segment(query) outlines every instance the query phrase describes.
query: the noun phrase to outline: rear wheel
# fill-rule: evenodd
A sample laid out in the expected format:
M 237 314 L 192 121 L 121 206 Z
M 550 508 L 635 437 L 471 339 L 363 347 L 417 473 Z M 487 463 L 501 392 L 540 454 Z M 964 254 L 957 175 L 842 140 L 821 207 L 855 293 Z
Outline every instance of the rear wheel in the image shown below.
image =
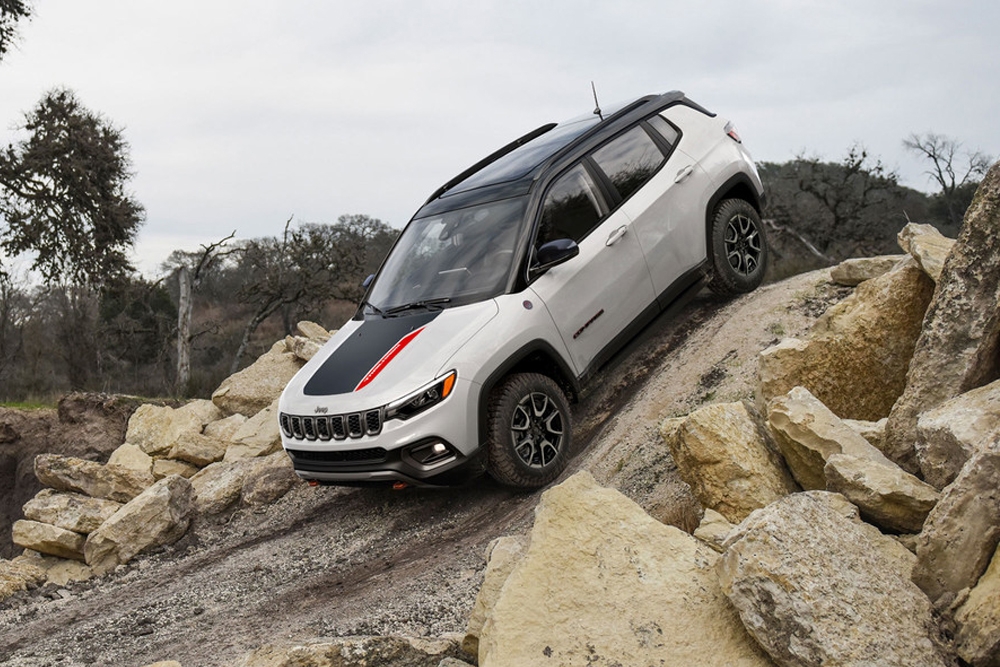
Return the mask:
M 752 291 L 762 283 L 768 260 L 768 248 L 761 219 L 755 208 L 748 202 L 742 199 L 725 199 L 717 206 L 712 222 L 710 255 L 711 275 L 708 285 L 716 293 L 729 296 Z
M 489 413 L 489 472 L 496 480 L 508 485 L 523 488 L 537 488 L 552 482 L 566 468 L 572 435 L 569 406 L 565 395 L 557 383 L 543 374 L 523 373 L 509 376 L 496 388 L 491 398 Z

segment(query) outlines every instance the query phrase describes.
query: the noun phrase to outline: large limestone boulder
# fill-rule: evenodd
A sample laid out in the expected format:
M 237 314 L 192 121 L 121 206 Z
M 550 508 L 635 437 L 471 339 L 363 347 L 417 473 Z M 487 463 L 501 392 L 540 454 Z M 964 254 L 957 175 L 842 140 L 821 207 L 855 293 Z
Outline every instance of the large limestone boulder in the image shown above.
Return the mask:
M 144 404 L 139 406 L 131 416 L 129 420 L 126 432 L 126 442 L 139 447 L 143 452 L 151 455 L 164 453 L 169 450 L 171 444 L 166 436 L 170 429 L 174 410 L 170 407 Z
M 958 629 L 955 639 L 958 655 L 973 667 L 1000 667 L 1000 547 L 995 553 L 985 573 L 956 612 L 955 619 Z
M 199 514 L 217 514 L 234 504 L 240 497 L 241 490 L 249 469 L 245 466 L 234 462 L 219 462 L 208 466 L 191 478 L 196 502 L 196 509 Z
M 873 446 L 880 451 L 883 451 L 887 417 L 874 422 L 863 420 L 842 419 L 843 423 L 860 435 Z
M 238 667 L 374 667 L 378 666 L 407 667 L 438 667 L 450 658 L 454 659 L 462 654 L 455 638 L 414 638 L 389 636 L 385 637 L 343 637 L 327 642 L 317 642 L 290 647 L 267 645 L 250 653 L 237 663 Z
M 260 357 L 251 365 L 226 379 L 212 395 L 212 402 L 227 414 L 238 413 L 251 418 L 279 398 L 286 384 L 302 366 L 303 362 L 286 348 L 285 341 L 281 340 L 275 343 L 269 351 Z
M 899 544 L 858 519 L 856 509 L 839 495 L 815 491 L 792 495 L 754 513 L 731 534 L 718 568 L 721 585 L 748 629 L 778 665 L 814 666 L 837 665 L 878 665 L 882 667 L 945 667 L 952 664 L 948 650 L 944 646 L 929 601 L 908 577 L 912 555 Z
M 230 439 L 231 442 L 226 450 L 224 460 L 229 461 L 268 455 L 278 451 L 281 447 L 281 437 L 278 419 L 278 398 L 267 407 L 248 419 L 237 429 L 233 433 Z
M 919 224 L 910 222 L 897 235 L 898 244 L 915 259 L 921 267 L 935 282 L 939 280 L 945 260 L 956 241 L 943 236 L 936 228 L 928 224 Z
M 103 574 L 128 561 L 141 552 L 174 542 L 184 535 L 189 525 L 194 505 L 194 498 L 191 483 L 181 476 L 170 476 L 159 481 L 127 504 L 87 538 L 84 550 L 86 561 L 96 574 Z
M 156 481 L 175 474 L 187 478 L 191 478 L 202 469 L 197 466 L 188 462 L 171 459 L 155 459 L 153 466 L 153 475 Z
M 96 498 L 101 498 L 121 502 L 127 502 L 138 495 L 153 483 L 152 475 L 146 476 L 124 467 L 104 465 L 82 459 L 54 454 L 43 454 L 36 457 L 34 464 L 35 475 L 42 484 L 58 490 L 77 492 Z
M 720 553 L 724 552 L 724 545 L 735 526 L 731 523 L 721 514 L 710 509 L 706 509 L 702 521 L 693 533 L 694 537 L 704 542 L 714 550 Z
M 479 667 L 556 664 L 651 665 L 749 666 L 771 664 L 747 634 L 719 588 L 714 566 L 719 555 L 679 529 L 659 523 L 619 492 L 599 487 L 589 474 L 584 472 L 545 492 L 538 506 L 527 552 L 508 577 L 481 631 L 479 646 Z
M 858 507 L 863 517 L 870 522 L 891 532 L 916 533 L 920 531 L 927 516 L 939 499 L 939 491 L 895 465 L 886 465 L 864 458 L 841 454 L 829 456 L 824 470 L 827 482 L 827 490 L 841 494 Z
M 83 534 L 90 534 L 122 507 L 122 503 L 69 492 L 58 492 L 52 489 L 44 489 L 22 507 L 25 518 L 30 520 L 54 525 L 63 529 Z
M 301 321 L 296 324 L 296 329 L 299 335 L 306 338 L 322 344 L 326 343 L 337 330 L 329 331 L 320 325 L 310 321 Z
M 986 173 L 966 214 L 960 234 L 945 262 L 907 373 L 905 389 L 891 410 L 887 432 L 887 450 L 896 461 L 910 459 L 909 471 L 913 472 L 917 461 L 912 451 L 916 436 L 917 420 L 921 414 L 971 389 L 985 385 L 997 378 L 996 361 L 1000 347 L 1000 243 L 1000 162 Z
M 252 460 L 251 469 L 245 477 L 240 490 L 240 497 L 245 505 L 265 505 L 275 502 L 302 481 L 296 474 L 289 458 L 283 450 L 267 456 Z
M 321 349 L 322 343 L 300 336 L 287 336 L 285 340 L 285 344 L 287 351 L 303 362 L 308 361 Z
M 489 544 L 487 551 L 487 565 L 483 580 L 467 624 L 466 634 L 462 642 L 462 650 L 470 656 L 479 657 L 479 638 L 488 613 L 493 607 L 508 577 L 527 551 L 528 538 L 524 535 L 498 537 Z
M 235 434 L 243 425 L 248 419 L 245 415 L 234 414 L 206 425 L 203 430 L 204 435 L 226 441 L 232 441 Z
M 332 336 L 333 332 L 328 331 L 318 324 L 303 320 L 296 325 L 298 335 L 285 337 L 285 344 L 286 350 L 294 355 L 303 362 L 309 361 Z
M 841 418 L 875 421 L 888 415 L 892 406 L 903 390 L 907 369 L 934 286 L 933 281 L 911 260 L 906 260 L 888 273 L 860 284 L 852 295 L 830 308 L 814 325 L 807 341 L 787 340 L 762 352 L 759 357 L 760 380 L 758 402 L 762 406 L 773 397 L 783 395 L 796 386 L 804 386 Z
M 240 499 L 243 486 L 253 469 L 252 460 L 243 460 L 234 462 L 226 462 L 222 461 L 209 465 L 191 478 L 196 510 L 199 514 L 217 514 L 223 511 L 235 503 Z
M 30 565 L 43 573 L 43 579 L 45 583 L 61 586 L 65 586 L 71 583 L 86 581 L 92 578 L 93 574 L 92 570 L 82 561 L 72 560 L 43 554 L 34 550 L 26 549 L 22 554 L 15 558 L 12 562 Z
M 18 591 L 26 590 L 30 587 L 40 584 L 45 580 L 45 573 L 44 569 L 30 563 L 0 559 L 0 602 Z
M 973 587 L 984 572 L 1000 541 L 1000 442 L 995 441 L 984 451 L 978 452 L 969 460 L 953 483 L 944 489 L 940 501 L 929 514 L 917 542 L 917 565 L 912 579 L 932 600 L 950 603 L 950 598 L 964 589 Z
M 130 469 L 145 478 L 149 478 L 152 474 L 153 458 L 136 445 L 128 443 L 124 443 L 115 450 L 110 456 L 108 461 L 108 465 L 114 465 Z
M 951 483 L 975 451 L 1000 436 L 1000 380 L 987 385 L 964 393 L 921 415 L 917 423 L 916 455 L 925 480 L 940 489 Z
M 84 560 L 84 547 L 86 536 L 50 524 L 27 520 L 19 520 L 14 523 L 12 529 L 12 540 L 15 545 L 28 549 L 62 558 Z
M 799 490 L 787 469 L 759 416 L 751 412 L 743 402 L 704 406 L 686 417 L 667 421 L 660 431 L 679 469 L 681 477 L 691 488 L 702 505 L 718 512 L 734 523 L 740 522 L 753 511 L 785 495 Z
M 194 491 L 196 511 L 200 514 L 219 514 L 242 499 L 247 505 L 260 505 L 276 501 L 301 480 L 295 474 L 290 460 L 283 450 L 264 457 L 217 462 L 208 466 L 191 478 Z
M 139 446 L 144 452 L 152 456 L 167 456 L 179 437 L 189 434 L 201 434 L 206 425 L 224 418 L 224 414 L 209 400 L 194 400 L 177 409 L 146 404 L 139 407 L 130 419 L 126 435 L 126 442 Z
M 855 258 L 847 259 L 831 269 L 831 280 L 838 284 L 848 286 L 856 286 L 864 281 L 878 277 L 886 273 L 906 257 L 904 254 L 887 256 Z
M 215 462 L 220 461 L 224 458 L 229 443 L 225 441 L 205 435 L 201 433 L 188 432 L 178 435 L 169 453 L 169 459 L 185 461 L 200 468 Z
M 825 465 L 833 454 L 848 454 L 855 457 L 865 458 L 884 465 L 891 466 L 891 462 L 853 429 L 845 424 L 815 396 L 804 387 L 795 387 L 785 395 L 774 398 L 769 404 L 768 425 L 794 478 L 804 490 L 822 490 L 826 488 Z

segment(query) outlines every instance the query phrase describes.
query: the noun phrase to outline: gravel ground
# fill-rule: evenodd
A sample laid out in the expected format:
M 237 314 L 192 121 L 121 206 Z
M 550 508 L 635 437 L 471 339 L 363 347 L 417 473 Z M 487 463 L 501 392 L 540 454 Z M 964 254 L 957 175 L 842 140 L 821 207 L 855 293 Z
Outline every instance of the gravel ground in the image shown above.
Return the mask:
M 290 644 L 332 636 L 398 634 L 428 637 L 463 631 L 484 571 L 486 546 L 497 536 L 529 531 L 539 492 L 518 494 L 484 478 L 472 487 L 445 490 L 344 489 L 299 485 L 274 505 L 200 519 L 180 542 L 159 552 L 142 556 L 104 578 L 60 588 L 47 585 L 0 602 L 0 664 L 30 667 L 91 665 L 135 667 L 161 660 L 177 660 L 185 667 L 231 665 L 262 644 Z M 693 530 L 701 513 L 658 437 L 659 422 L 705 403 L 752 397 L 758 351 L 782 337 L 801 334 L 824 308 L 849 292 L 826 283 L 827 273 L 817 272 L 764 288 L 728 303 L 703 294 L 678 313 L 655 323 L 609 365 L 574 407 L 578 454 L 567 474 L 586 467 L 603 483 L 617 487 L 663 521 Z

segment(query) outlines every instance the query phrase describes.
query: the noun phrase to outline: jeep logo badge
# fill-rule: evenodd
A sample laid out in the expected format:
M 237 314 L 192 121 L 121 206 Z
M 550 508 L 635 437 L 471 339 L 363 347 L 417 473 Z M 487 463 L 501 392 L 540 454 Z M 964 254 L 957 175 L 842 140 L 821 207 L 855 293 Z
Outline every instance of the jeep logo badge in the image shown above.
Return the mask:
M 325 414 L 329 411 L 327 407 L 316 407 L 314 411 L 316 415 L 317 414 Z

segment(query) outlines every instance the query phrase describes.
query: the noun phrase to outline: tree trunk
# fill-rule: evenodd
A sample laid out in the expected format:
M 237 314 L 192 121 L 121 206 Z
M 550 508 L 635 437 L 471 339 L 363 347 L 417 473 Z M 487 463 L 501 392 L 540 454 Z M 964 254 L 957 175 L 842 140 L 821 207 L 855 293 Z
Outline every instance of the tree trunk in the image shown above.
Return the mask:
M 177 350 L 177 367 L 176 390 L 181 397 L 187 397 L 190 380 L 190 356 L 191 340 L 190 333 L 193 304 L 190 272 L 186 266 L 182 266 L 178 271 L 179 287 L 178 327 Z
M 262 322 L 274 312 L 280 304 L 273 304 L 255 314 L 245 328 L 243 336 L 230 370 L 230 375 L 234 374 L 240 370 L 240 363 L 250 343 L 250 340 L 253 334 Z
M 774 220 L 765 218 L 764 223 L 773 230 L 790 235 L 797 240 L 813 255 L 827 264 L 831 265 L 835 263 L 833 259 L 819 250 L 805 237 L 790 227 L 777 224 Z

